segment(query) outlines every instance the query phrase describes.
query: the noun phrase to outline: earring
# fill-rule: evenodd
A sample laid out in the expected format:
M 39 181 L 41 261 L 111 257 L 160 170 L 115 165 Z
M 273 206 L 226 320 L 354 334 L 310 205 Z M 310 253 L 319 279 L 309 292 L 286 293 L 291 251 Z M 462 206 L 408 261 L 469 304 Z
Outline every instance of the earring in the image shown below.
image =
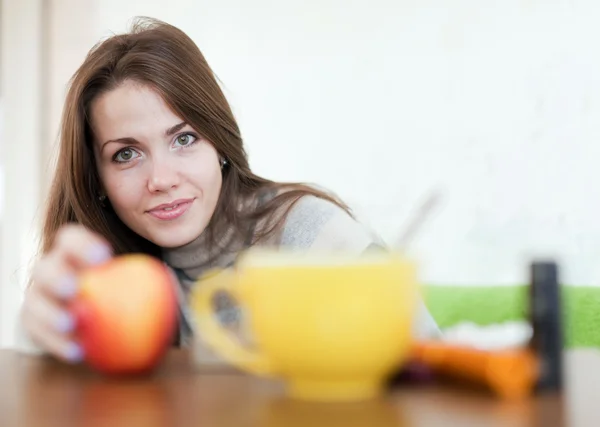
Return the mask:
M 223 158 L 222 160 L 221 158 L 221 169 L 222 169 L 228 164 L 227 160 Z
M 105 203 L 104 203 L 106 199 L 106 195 L 100 195 L 98 198 L 100 202 L 100 205 L 103 207 L 105 207 Z

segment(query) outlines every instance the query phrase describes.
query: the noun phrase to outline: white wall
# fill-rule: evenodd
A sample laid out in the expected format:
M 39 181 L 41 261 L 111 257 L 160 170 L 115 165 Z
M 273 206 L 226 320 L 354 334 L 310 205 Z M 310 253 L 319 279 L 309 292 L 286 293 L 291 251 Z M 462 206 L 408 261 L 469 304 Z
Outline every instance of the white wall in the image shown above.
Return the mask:
M 444 205 L 412 246 L 422 265 L 422 279 L 433 283 L 490 284 L 519 283 L 527 277 L 524 263 L 533 255 L 553 254 L 563 261 L 563 278 L 571 284 L 599 285 L 600 232 L 598 191 L 600 143 L 600 55 L 598 51 L 600 5 L 594 0 L 510 0 L 496 1 L 372 0 L 368 1 L 330 0 L 288 2 L 229 0 L 210 1 L 52 0 L 48 16 L 50 31 L 47 143 L 54 140 L 65 83 L 94 42 L 112 31 L 121 32 L 135 14 L 153 16 L 178 25 L 195 39 L 222 81 L 237 114 L 255 170 L 273 179 L 313 181 L 332 188 L 354 205 L 361 216 L 391 240 L 416 204 L 433 187 L 445 191 Z
M 28 263 L 35 248 L 37 231 L 35 218 L 40 205 L 42 157 L 43 150 L 41 144 L 44 120 L 42 112 L 43 101 L 42 74 L 43 27 L 42 22 L 43 9 L 42 0 L 24 0 L 17 2 L 6 0 L 1 2 L 2 12 L 0 23 L 0 33 L 2 58 L 0 72 L 0 89 L 3 119 L 0 131 L 0 138 L 3 180 L 2 184 L 3 210 L 1 214 L 2 223 L 0 244 L 0 346 L 12 343 L 15 318 L 18 310 L 24 285 L 28 272 Z
M 598 166 L 600 123 L 600 55 L 597 46 L 600 5 L 594 1 L 503 0 L 495 1 L 458 0 L 453 2 L 376 0 L 368 1 L 273 2 L 264 0 L 170 1 L 168 9 L 162 1 L 130 2 L 101 0 L 96 17 L 96 30 L 124 30 L 130 16 L 144 14 L 158 17 L 180 26 L 195 39 L 226 86 L 242 128 L 255 170 L 272 178 L 317 181 L 345 196 L 384 236 L 393 237 L 411 210 L 428 189 L 439 186 L 445 190 L 445 204 L 413 246 L 422 261 L 425 280 L 444 283 L 515 283 L 525 279 L 525 264 L 529 256 L 551 254 L 563 259 L 565 280 L 577 284 L 600 284 L 600 269 L 596 259 L 600 252 L 599 191 L 594 184 L 600 177 Z

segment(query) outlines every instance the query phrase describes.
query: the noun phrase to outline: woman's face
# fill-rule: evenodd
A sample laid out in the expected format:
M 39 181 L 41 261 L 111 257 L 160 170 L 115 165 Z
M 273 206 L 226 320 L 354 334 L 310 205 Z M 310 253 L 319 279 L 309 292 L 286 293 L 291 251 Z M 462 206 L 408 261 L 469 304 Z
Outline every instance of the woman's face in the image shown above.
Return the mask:
M 94 147 L 98 170 L 104 193 L 118 216 L 133 231 L 161 247 L 170 248 L 185 245 L 199 236 L 205 229 L 215 209 L 222 183 L 220 160 L 214 146 L 203 138 L 180 117 L 174 114 L 159 95 L 148 87 L 132 82 L 125 82 L 116 88 L 98 97 L 91 105 L 91 123 L 95 138 Z

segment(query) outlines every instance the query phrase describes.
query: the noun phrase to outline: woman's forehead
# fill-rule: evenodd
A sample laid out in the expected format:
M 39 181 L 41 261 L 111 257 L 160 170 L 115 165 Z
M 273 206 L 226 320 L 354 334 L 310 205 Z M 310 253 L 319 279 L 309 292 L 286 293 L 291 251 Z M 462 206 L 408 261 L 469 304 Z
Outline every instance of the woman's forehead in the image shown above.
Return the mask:
M 100 141 L 123 138 L 140 138 L 145 136 L 154 136 L 158 133 L 164 133 L 168 129 L 184 121 L 173 112 L 159 94 L 150 87 L 131 82 L 126 82 L 100 96 L 91 104 L 91 123 L 96 138 Z

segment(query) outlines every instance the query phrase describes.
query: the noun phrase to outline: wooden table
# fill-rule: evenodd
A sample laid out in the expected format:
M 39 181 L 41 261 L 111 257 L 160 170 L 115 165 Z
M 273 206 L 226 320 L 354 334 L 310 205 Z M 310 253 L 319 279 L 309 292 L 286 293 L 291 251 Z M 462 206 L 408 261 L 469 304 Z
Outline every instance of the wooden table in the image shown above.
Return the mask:
M 173 426 L 230 427 L 258 426 L 279 427 L 327 427 L 458 426 L 462 427 L 475 426 L 600 426 L 600 392 L 596 391 L 600 385 L 600 353 L 592 350 L 571 352 L 566 355 L 568 373 L 567 390 L 562 395 L 549 394 L 518 402 L 503 402 L 488 394 L 468 388 L 444 385 L 402 386 L 391 389 L 384 398 L 367 402 L 347 404 L 324 404 L 300 402 L 286 399 L 279 384 L 232 372 L 200 372 L 190 363 L 187 353 L 174 350 L 155 374 L 150 377 L 120 380 L 104 378 L 82 367 L 70 367 L 46 358 L 27 356 L 6 350 L 0 350 L 0 427 L 49 426 L 54 427 L 86 426 L 135 427 Z

